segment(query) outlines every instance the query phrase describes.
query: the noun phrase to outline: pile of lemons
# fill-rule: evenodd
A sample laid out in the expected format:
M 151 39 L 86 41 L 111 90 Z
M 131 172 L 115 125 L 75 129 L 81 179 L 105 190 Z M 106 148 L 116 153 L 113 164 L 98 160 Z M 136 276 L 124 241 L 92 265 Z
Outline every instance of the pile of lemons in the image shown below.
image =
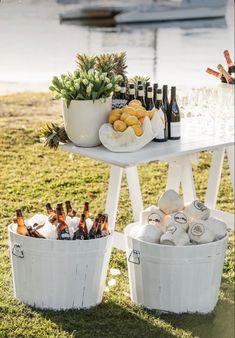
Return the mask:
M 114 130 L 118 132 L 123 132 L 129 127 L 133 128 L 134 131 L 136 136 L 141 136 L 143 133 L 143 126 L 144 118 L 147 117 L 152 118 L 154 114 L 155 110 L 150 111 L 146 111 L 146 110 L 142 105 L 142 103 L 138 100 L 131 100 L 128 105 L 121 108 L 114 109 L 109 113 L 108 118 L 108 122 L 112 125 Z

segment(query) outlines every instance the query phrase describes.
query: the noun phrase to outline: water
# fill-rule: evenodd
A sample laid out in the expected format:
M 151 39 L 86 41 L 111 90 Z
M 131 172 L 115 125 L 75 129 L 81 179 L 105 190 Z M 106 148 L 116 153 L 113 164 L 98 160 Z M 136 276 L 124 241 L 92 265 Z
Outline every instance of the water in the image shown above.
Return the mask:
M 208 66 L 215 69 L 218 63 L 226 64 L 223 55 L 223 49 L 229 49 L 234 56 L 234 20 L 233 15 L 234 2 L 229 0 L 226 19 L 220 19 L 203 21 L 179 22 L 142 26 L 144 25 L 134 26 L 106 27 L 102 28 L 81 26 L 76 22 L 59 24 L 58 14 L 67 7 L 54 1 L 41 0 L 11 1 L 0 2 L 0 39 L 1 43 L 0 58 L 0 92 L 20 90 L 47 90 L 52 76 L 57 75 L 75 68 L 75 57 L 76 53 L 98 54 L 103 52 L 122 51 L 127 51 L 128 69 L 129 75 L 147 75 L 162 84 L 166 83 L 189 87 L 212 86 L 218 83 L 216 79 L 204 72 Z

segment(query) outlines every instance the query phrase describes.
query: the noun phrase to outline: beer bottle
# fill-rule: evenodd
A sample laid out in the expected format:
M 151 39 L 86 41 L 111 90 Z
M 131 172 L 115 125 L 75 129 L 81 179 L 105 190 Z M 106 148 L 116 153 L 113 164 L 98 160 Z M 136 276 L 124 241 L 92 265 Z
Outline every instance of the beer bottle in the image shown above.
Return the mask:
M 235 64 L 232 62 L 229 51 L 227 49 L 226 51 L 225 49 L 224 54 L 228 67 L 228 72 L 234 79 L 235 75 Z
M 72 239 L 70 237 L 68 225 L 65 222 L 65 216 L 62 209 L 61 204 L 59 207 L 58 204 L 56 209 L 57 221 L 57 225 L 58 239 L 63 240 L 68 240 Z
M 139 85 L 138 88 L 137 100 L 139 100 L 142 104 L 143 107 L 146 107 L 144 96 L 144 90 L 143 85 Z
M 85 215 L 85 219 L 88 219 L 90 215 L 89 212 L 89 202 L 85 202 L 84 205 L 83 214 Z
M 149 86 L 147 89 L 147 94 L 146 105 L 146 109 L 147 111 L 151 111 L 154 107 L 155 108 L 153 100 L 153 94 L 152 87 Z
M 52 208 L 51 204 L 49 203 L 47 203 L 46 206 L 47 213 L 48 215 L 52 215 L 56 213 L 55 212 Z
M 76 216 L 76 210 L 73 209 L 71 205 L 71 202 L 69 201 L 67 201 L 65 202 L 67 215 L 72 218 Z
M 98 238 L 102 237 L 102 233 L 103 221 L 103 215 L 101 214 L 98 215 L 99 219 L 98 217 L 98 222 L 96 236 Z
M 94 239 L 96 238 L 97 228 L 99 220 L 99 219 L 100 218 L 96 217 L 91 228 L 89 232 L 89 239 Z
M 157 96 L 158 84 L 156 83 L 154 83 L 153 90 L 153 99 L 155 107 L 158 108 L 156 106 Z
M 45 237 L 41 235 L 38 231 L 31 226 L 27 226 L 27 229 L 30 237 L 45 239 Z
M 133 100 L 135 99 L 135 85 L 134 84 L 130 84 L 129 86 L 129 90 L 128 103 Z
M 29 236 L 29 234 L 26 226 L 24 220 L 21 209 L 17 209 L 16 212 L 16 216 L 17 230 L 16 230 L 18 234 L 25 235 L 25 236 Z
M 102 230 L 102 237 L 108 236 L 110 234 L 108 220 L 108 215 L 106 214 L 104 214 L 104 218 Z
M 148 80 L 145 84 L 145 103 L 147 99 L 148 86 L 149 88 L 151 86 L 151 84 Z
M 74 234 L 74 238 L 72 239 L 77 240 L 84 240 L 88 239 L 88 232 L 85 220 L 85 214 L 81 214 L 80 220 L 79 222 L 78 229 Z
M 168 122 L 169 128 L 169 139 L 175 140 L 180 139 L 181 135 L 181 130 L 180 113 L 178 105 L 176 99 L 176 87 L 171 87 L 171 100 L 170 105 Z

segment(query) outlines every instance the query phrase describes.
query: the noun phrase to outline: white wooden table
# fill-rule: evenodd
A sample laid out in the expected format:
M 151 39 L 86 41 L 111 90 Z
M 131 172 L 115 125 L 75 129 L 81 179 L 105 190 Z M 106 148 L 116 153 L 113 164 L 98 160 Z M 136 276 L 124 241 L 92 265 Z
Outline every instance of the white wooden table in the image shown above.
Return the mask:
M 143 205 L 137 168 L 138 164 L 146 164 L 155 161 L 163 161 L 169 163 L 168 175 L 166 189 L 174 189 L 178 191 L 181 183 L 183 189 L 184 201 L 189 202 L 196 199 L 196 195 L 192 172 L 192 163 L 197 164 L 197 154 L 202 151 L 207 150 L 213 151 L 213 154 L 206 193 L 205 204 L 212 209 L 215 209 L 224 155 L 226 150 L 229 161 L 230 171 L 234 192 L 234 137 L 225 133 L 221 134 L 216 132 L 202 133 L 196 129 L 192 131 L 190 128 L 191 118 L 183 120 L 181 140 L 169 141 L 165 143 L 158 143 L 152 142 L 139 151 L 131 153 L 113 153 L 101 146 L 90 148 L 84 148 L 78 147 L 72 144 L 64 144 L 60 145 L 60 149 L 71 153 L 83 155 L 87 157 L 107 163 L 111 165 L 108 192 L 107 191 L 106 210 L 109 215 L 110 228 L 114 228 L 118 207 L 122 175 L 126 173 L 127 180 L 133 214 L 134 221 L 138 221 L 140 211 L 143 210 Z M 226 221 L 230 227 L 234 227 L 234 218 L 231 214 L 214 210 L 213 213 Z M 114 246 L 120 249 L 124 249 L 124 244 L 123 235 L 119 233 L 115 233 Z

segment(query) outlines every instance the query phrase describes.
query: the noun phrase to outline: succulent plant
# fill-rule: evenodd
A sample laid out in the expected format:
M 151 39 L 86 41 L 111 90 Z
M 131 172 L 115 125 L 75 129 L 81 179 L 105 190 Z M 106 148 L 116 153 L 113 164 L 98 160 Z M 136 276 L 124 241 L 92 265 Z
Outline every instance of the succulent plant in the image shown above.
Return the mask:
M 44 139 L 44 145 L 49 147 L 50 148 L 56 150 L 58 147 L 60 142 L 65 143 L 71 142 L 70 141 L 66 133 L 64 126 L 54 123 L 50 123 L 52 124 L 47 124 L 39 130 L 38 135 L 39 137 Z

